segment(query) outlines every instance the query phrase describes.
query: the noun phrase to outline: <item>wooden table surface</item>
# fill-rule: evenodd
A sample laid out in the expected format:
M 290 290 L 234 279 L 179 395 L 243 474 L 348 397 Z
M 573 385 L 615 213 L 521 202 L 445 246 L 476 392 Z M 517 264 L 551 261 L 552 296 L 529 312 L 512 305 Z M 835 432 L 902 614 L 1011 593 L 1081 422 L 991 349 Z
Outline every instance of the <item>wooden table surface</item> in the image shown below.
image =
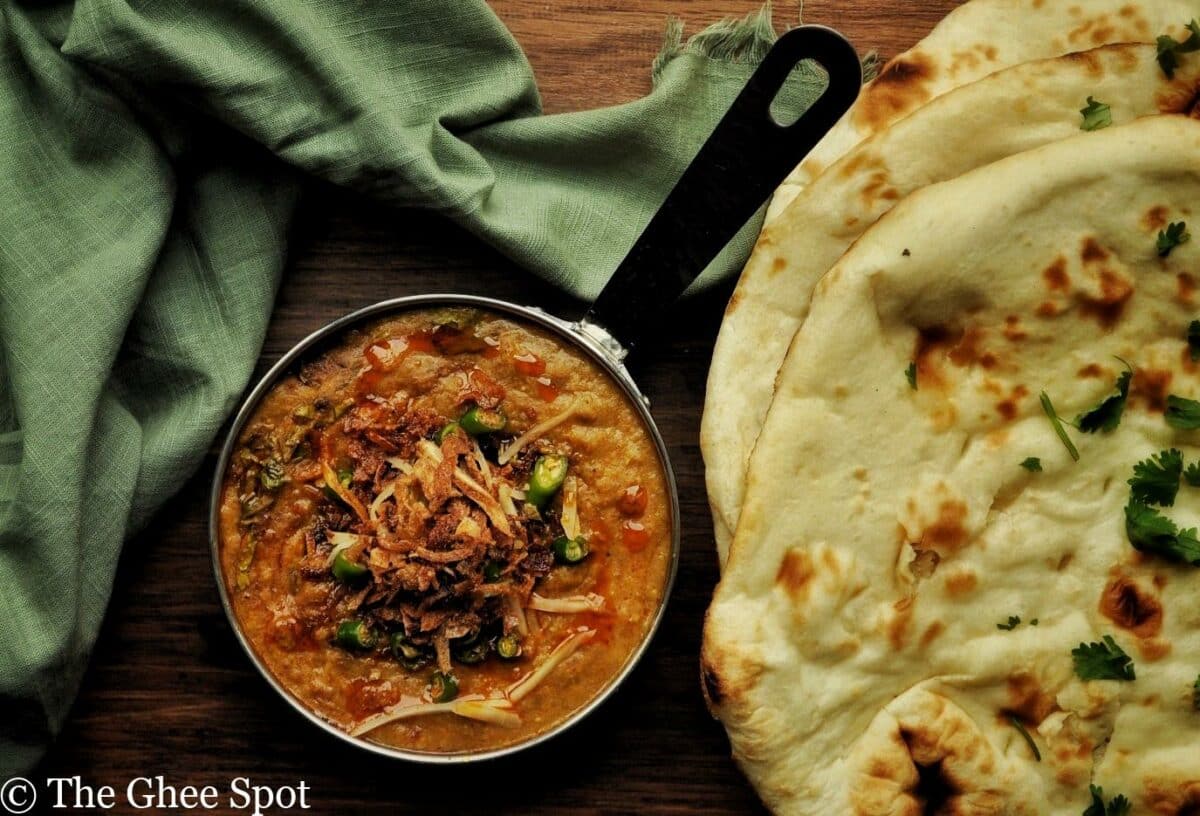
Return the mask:
M 239 649 L 219 604 L 209 561 L 205 513 L 213 456 L 143 534 L 127 544 L 104 629 L 67 728 L 37 774 L 82 777 L 90 783 L 123 789 L 132 777 L 162 775 L 175 784 L 227 786 L 232 777 L 249 776 L 257 784 L 308 784 L 311 812 L 323 814 L 444 813 L 754 813 L 762 808 L 732 763 L 723 730 L 706 714 L 697 683 L 700 626 L 717 573 L 697 438 L 707 367 L 729 286 L 676 308 L 668 317 L 671 337 L 639 356 L 633 372 L 648 394 L 677 470 L 684 522 L 682 559 L 675 592 L 660 634 L 636 672 L 600 712 L 565 736 L 515 758 L 459 769 L 417 767 L 375 758 L 341 743 L 304 721 L 271 691 Z M 486 294 L 577 315 L 582 307 L 542 284 L 453 226 L 426 213 L 382 210 L 338 193 L 310 197 L 301 216 L 292 262 L 277 304 L 258 371 L 263 371 L 298 339 L 338 315 L 384 298 L 431 291 Z M 649 66 L 661 43 L 666 15 L 682 17 L 689 35 L 707 22 L 756 9 L 760 0 L 494 0 L 493 6 L 529 54 L 549 113 L 627 102 L 649 91 Z M 805 19 L 838 27 L 863 50 L 876 48 L 885 58 L 911 45 L 957 3 L 953 0 L 808 0 Z M 797 6 L 781 1 L 776 8 L 777 25 L 796 21 Z

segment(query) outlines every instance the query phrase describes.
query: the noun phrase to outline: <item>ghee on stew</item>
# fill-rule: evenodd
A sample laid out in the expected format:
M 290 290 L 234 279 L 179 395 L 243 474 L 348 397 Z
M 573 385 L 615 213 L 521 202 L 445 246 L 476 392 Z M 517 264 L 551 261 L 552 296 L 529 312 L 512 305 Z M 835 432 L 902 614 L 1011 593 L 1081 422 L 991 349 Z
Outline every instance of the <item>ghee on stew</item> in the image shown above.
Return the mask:
M 351 734 L 395 748 L 434 753 L 479 752 L 522 742 L 553 727 L 601 693 L 645 638 L 664 593 L 671 553 L 669 496 L 657 450 L 638 413 L 606 373 L 586 357 L 539 329 L 483 310 L 412 310 L 351 331 L 273 386 L 243 429 L 225 472 L 220 513 L 220 564 L 234 614 L 253 650 L 282 686 L 314 713 Z

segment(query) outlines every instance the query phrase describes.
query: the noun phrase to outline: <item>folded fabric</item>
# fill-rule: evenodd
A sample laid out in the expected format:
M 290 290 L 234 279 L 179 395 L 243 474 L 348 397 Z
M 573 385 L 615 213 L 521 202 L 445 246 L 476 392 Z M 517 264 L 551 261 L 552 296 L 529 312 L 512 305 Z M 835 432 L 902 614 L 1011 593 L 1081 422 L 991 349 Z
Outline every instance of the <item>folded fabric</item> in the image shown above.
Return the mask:
M 711 29 L 684 45 L 673 26 L 647 98 L 606 110 L 543 117 L 531 70 L 519 47 L 482 0 L 205 0 L 82 0 L 56 3 L 31 0 L 0 6 L 0 438 L 0 777 L 29 770 L 63 723 L 97 635 L 122 543 L 192 473 L 253 372 L 284 263 L 288 225 L 307 175 L 348 187 L 391 205 L 430 208 L 443 213 L 543 278 L 583 298 L 594 296 L 774 39 L 768 11 Z M 757 228 L 751 224 L 704 276 L 709 283 L 739 267 Z M 795 113 L 821 91 L 820 73 L 803 66 L 786 91 Z

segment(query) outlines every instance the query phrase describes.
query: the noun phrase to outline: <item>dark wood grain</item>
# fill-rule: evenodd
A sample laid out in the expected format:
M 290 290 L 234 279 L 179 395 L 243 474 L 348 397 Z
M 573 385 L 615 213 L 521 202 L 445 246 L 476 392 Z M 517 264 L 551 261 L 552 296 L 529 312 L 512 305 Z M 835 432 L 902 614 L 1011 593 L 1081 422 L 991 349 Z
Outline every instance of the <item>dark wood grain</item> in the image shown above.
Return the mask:
M 218 603 L 209 561 L 205 513 L 213 457 L 124 553 L 107 619 L 78 703 L 39 776 L 81 775 L 87 782 L 123 788 L 132 777 L 163 775 L 173 783 L 224 787 L 235 775 L 274 785 L 309 783 L 312 813 L 747 813 L 761 809 L 730 760 L 723 730 L 706 715 L 697 684 L 697 663 L 702 616 L 717 576 L 697 435 L 708 362 L 728 287 L 680 306 L 664 318 L 670 332 L 642 353 L 633 370 L 649 396 L 677 470 L 683 509 L 683 556 L 674 597 L 657 640 L 630 680 L 598 714 L 570 733 L 520 757 L 466 769 L 428 769 L 372 758 L 327 736 L 297 716 L 261 680 L 238 648 Z M 536 304 L 570 316 L 582 307 L 521 271 L 469 236 L 431 214 L 382 210 L 327 190 L 310 199 L 302 214 L 290 265 L 260 362 L 260 372 L 305 334 L 351 309 L 388 297 L 432 291 L 476 293 Z M 704 22 L 757 9 L 757 0 L 496 0 L 494 7 L 529 53 L 549 113 L 630 101 L 649 90 L 648 67 L 661 42 L 666 14 L 678 15 L 692 34 Z M 954 4 L 953 0 L 810 0 L 805 17 L 841 28 L 861 47 L 894 54 L 924 34 Z M 796 7 L 780 3 L 776 19 L 795 18 Z

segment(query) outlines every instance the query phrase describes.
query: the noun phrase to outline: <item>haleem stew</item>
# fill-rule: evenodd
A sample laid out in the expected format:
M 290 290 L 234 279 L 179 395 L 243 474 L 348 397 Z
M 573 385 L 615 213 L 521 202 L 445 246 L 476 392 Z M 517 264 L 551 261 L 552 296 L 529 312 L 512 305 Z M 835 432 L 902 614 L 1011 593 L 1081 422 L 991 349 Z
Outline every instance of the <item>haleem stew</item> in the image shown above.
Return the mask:
M 637 411 L 603 369 L 547 332 L 485 310 L 459 308 L 410 310 L 352 330 L 278 381 L 240 432 L 221 486 L 219 557 L 228 597 L 242 632 L 265 667 L 302 704 L 338 728 L 389 747 L 433 753 L 482 752 L 522 742 L 554 727 L 597 696 L 612 681 L 647 636 L 665 591 L 671 560 L 671 500 L 658 449 Z

